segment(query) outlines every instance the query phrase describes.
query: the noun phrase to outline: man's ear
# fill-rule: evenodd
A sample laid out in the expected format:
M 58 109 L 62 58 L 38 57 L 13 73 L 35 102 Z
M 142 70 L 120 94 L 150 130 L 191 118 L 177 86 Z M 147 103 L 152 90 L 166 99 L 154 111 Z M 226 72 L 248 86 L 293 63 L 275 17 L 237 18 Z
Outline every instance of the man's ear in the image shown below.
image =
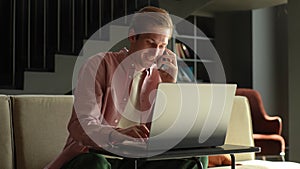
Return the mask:
M 135 32 L 133 28 L 130 28 L 128 33 L 128 37 L 135 36 Z
M 136 39 L 136 35 L 134 29 L 132 28 L 129 29 L 128 38 L 130 42 L 131 42 L 135 40 Z

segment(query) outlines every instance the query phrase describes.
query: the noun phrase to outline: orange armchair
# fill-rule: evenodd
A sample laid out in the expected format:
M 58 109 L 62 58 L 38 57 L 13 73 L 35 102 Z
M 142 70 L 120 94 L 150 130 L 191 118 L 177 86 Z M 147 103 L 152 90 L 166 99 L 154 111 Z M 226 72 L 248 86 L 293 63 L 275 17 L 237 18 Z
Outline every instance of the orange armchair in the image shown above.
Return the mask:
M 262 99 L 258 91 L 252 89 L 238 88 L 236 92 L 236 95 L 246 96 L 249 102 L 251 112 L 253 131 L 253 135 L 255 146 L 261 147 L 261 152 L 256 155 L 260 156 L 264 159 L 269 156 L 280 156 L 283 161 L 285 160 L 285 139 L 281 136 L 282 128 L 282 121 L 280 117 L 276 116 L 270 117 L 266 112 L 264 108 Z

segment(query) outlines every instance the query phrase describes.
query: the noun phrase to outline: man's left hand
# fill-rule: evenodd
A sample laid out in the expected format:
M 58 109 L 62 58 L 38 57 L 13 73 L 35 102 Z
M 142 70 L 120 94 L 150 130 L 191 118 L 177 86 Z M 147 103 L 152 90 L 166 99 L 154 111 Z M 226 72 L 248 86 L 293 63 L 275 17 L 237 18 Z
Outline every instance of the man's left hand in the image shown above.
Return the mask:
M 165 49 L 164 55 L 161 56 L 158 61 L 158 67 L 160 76 L 163 82 L 175 83 L 177 79 L 178 70 L 177 63 L 176 54 L 170 50 L 169 49 Z

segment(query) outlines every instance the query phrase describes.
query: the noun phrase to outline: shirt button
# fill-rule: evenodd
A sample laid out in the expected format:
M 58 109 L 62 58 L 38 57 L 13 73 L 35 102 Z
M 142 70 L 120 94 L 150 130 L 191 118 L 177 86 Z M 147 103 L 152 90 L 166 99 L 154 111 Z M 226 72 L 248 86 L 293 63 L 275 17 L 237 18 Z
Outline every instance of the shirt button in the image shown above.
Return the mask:
M 123 101 L 127 101 L 127 98 L 123 98 Z
M 131 64 L 132 67 L 136 66 L 134 65 L 136 64 Z
M 118 123 L 118 119 L 115 119 L 114 122 L 117 123 Z
M 130 79 L 133 77 L 130 75 L 127 77 Z

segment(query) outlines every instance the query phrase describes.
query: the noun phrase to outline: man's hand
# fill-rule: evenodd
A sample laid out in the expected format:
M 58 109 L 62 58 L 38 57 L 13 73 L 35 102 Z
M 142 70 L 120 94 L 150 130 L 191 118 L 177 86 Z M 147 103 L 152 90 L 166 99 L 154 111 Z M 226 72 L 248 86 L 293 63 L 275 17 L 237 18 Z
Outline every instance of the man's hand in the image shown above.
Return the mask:
M 125 129 L 121 128 L 116 129 L 116 132 L 112 132 L 110 135 L 110 138 L 109 138 L 112 143 L 121 143 L 126 140 L 133 141 L 139 141 L 144 142 L 149 136 L 149 129 L 145 126 L 147 125 L 142 124 L 140 125 L 136 125 L 126 128 Z
M 229 155 L 227 154 L 223 155 L 221 155 L 211 156 L 207 157 L 209 158 L 209 162 L 208 167 L 224 166 L 232 165 L 231 164 L 231 159 Z
M 165 54 L 161 56 L 158 61 L 158 67 L 160 76 L 162 80 L 162 82 L 166 82 L 175 83 L 177 78 L 178 70 L 177 63 L 176 54 L 170 50 L 166 48 L 164 53 Z

